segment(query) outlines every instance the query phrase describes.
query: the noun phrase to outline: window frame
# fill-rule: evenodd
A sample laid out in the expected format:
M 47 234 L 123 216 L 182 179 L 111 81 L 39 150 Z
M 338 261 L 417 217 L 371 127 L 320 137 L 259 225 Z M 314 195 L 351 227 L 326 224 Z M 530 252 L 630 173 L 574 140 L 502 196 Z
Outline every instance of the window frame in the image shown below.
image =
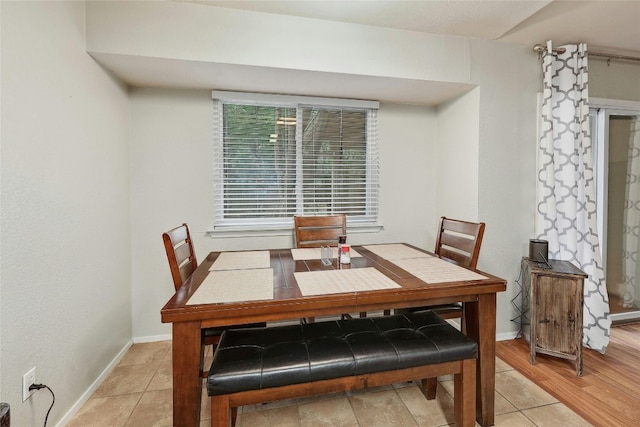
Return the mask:
M 382 227 L 379 221 L 379 166 L 377 128 L 377 112 L 380 103 L 374 101 L 298 96 L 220 91 L 212 91 L 213 109 L 213 134 L 214 156 L 213 175 L 214 189 L 213 200 L 214 206 L 213 225 L 209 233 L 214 235 L 245 233 L 249 236 L 262 235 L 280 235 L 279 231 L 290 231 L 293 227 L 292 216 L 280 218 L 268 218 L 226 219 L 222 218 L 224 206 L 223 147 L 223 110 L 222 105 L 226 103 L 278 107 L 295 108 L 299 119 L 301 108 L 311 107 L 367 110 L 366 149 L 366 193 L 367 215 L 346 216 L 350 228 L 356 227 L 361 231 L 379 231 Z M 302 159 L 302 151 L 301 132 L 296 131 L 296 176 L 301 177 Z M 301 200 L 302 182 L 296 182 L 296 215 L 303 214 Z

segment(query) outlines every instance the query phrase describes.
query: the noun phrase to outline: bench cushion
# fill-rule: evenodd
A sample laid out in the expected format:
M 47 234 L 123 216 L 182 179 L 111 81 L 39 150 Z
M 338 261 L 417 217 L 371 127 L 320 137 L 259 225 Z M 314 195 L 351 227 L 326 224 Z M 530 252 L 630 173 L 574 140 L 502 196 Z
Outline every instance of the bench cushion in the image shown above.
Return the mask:
M 477 344 L 431 311 L 401 315 L 319 322 L 306 324 L 247 329 L 234 329 L 225 331 L 216 350 L 207 383 L 207 391 L 210 396 L 296 384 L 453 361 L 477 358 Z

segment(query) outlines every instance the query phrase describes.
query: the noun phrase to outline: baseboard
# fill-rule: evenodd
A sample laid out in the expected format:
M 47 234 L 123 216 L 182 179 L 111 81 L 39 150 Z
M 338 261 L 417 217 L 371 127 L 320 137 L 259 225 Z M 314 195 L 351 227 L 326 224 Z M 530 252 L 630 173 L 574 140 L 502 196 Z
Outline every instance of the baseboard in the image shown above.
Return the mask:
M 514 332 L 501 333 L 496 335 L 496 341 L 501 341 L 512 340 L 518 338 L 520 332 L 516 331 L 512 331 Z
M 640 320 L 640 314 L 637 310 L 632 312 L 620 313 L 611 314 L 611 320 L 614 326 L 615 325 L 627 323 L 632 323 L 636 322 Z
M 118 364 L 133 344 L 133 340 L 129 340 L 125 345 L 107 366 L 98 377 L 71 407 L 56 425 L 56 427 L 62 427 L 66 426 L 88 400 L 91 396 L 104 381 L 106 378 Z
M 162 335 L 147 336 L 139 337 L 135 337 L 131 340 L 133 340 L 133 344 L 146 343 L 163 341 L 167 341 L 172 339 L 172 335 L 170 334 L 164 334 Z

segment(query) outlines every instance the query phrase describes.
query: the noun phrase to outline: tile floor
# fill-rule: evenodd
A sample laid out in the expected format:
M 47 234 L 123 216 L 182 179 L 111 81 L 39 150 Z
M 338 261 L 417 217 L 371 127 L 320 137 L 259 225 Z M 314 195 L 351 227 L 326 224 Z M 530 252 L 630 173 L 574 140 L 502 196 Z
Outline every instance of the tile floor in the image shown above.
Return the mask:
M 237 427 L 284 426 L 360 426 L 373 427 L 410 426 L 433 427 L 453 424 L 453 384 L 451 378 L 441 378 L 436 401 L 427 401 L 412 382 L 351 393 L 344 393 L 241 407 L 238 412 Z M 134 344 L 113 371 L 67 425 L 69 427 L 143 427 L 150 426 L 159 427 L 172 426 L 171 341 Z M 496 426 L 512 427 L 551 426 L 590 426 L 586 421 L 498 358 L 496 369 Z M 210 425 L 209 402 L 203 390 L 201 427 Z

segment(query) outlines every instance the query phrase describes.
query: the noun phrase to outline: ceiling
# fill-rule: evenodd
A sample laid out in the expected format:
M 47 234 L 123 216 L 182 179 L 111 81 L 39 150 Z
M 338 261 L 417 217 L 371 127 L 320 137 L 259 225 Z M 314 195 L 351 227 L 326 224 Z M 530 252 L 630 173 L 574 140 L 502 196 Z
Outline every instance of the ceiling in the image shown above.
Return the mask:
M 585 42 L 592 51 L 640 56 L 640 0 L 613 1 L 521 0 L 516 1 L 492 0 L 296 0 L 271 1 L 267 0 L 186 0 L 201 4 L 270 13 L 296 16 L 431 33 L 453 35 L 502 41 L 532 46 L 551 39 L 556 46 L 566 43 Z
M 281 1 L 259 0 L 172 0 L 212 6 L 235 8 L 258 12 L 280 14 L 382 27 L 500 41 L 530 46 L 552 40 L 555 47 L 565 43 L 586 42 L 591 53 L 599 52 L 640 57 L 640 0 L 618 1 L 565 1 L 515 0 L 511 1 L 461 0 L 291 0 Z M 223 89 L 237 91 L 276 93 L 359 99 L 369 99 L 386 102 L 427 105 L 437 105 L 468 91 L 473 87 L 468 84 L 439 82 L 299 70 L 292 70 L 128 55 L 121 55 L 105 52 L 91 52 L 92 56 L 131 87 L 164 87 L 198 89 Z

